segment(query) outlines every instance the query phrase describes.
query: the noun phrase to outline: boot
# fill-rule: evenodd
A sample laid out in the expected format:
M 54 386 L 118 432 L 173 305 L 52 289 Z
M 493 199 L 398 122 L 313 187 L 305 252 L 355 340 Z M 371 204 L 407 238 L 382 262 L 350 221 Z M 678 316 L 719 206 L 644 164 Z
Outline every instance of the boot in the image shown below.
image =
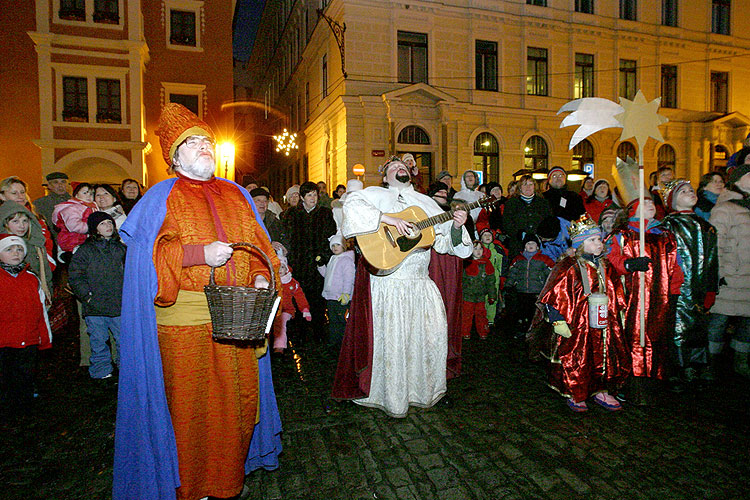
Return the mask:
M 705 381 L 710 382 L 716 382 L 719 378 L 719 364 L 720 354 L 712 354 L 708 353 L 708 366 L 705 372 L 702 373 L 700 378 Z
M 734 371 L 741 376 L 746 378 L 750 378 L 750 367 L 748 364 L 748 352 L 739 352 L 735 351 L 734 356 Z

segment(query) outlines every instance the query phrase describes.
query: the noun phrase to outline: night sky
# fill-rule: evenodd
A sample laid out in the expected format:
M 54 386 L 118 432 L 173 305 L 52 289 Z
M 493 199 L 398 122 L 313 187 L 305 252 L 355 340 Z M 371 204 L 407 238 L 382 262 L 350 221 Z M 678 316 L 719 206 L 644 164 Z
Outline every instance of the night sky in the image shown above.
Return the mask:
M 238 0 L 237 5 L 237 16 L 233 38 L 233 55 L 236 60 L 246 61 L 249 59 L 258 25 L 264 8 L 265 0 Z

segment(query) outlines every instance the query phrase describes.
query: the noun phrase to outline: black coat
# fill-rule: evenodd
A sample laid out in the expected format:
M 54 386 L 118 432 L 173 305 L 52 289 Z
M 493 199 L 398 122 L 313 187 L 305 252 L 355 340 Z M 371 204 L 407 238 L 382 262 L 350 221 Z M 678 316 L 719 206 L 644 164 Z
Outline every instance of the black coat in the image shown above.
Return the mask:
M 121 315 L 121 309 L 126 247 L 118 238 L 112 238 L 108 240 L 89 237 L 78 249 L 73 255 L 69 268 L 69 283 L 77 298 L 81 301 L 83 316 L 96 316 L 117 317 Z
M 519 253 L 522 248 L 522 233 L 536 234 L 537 229 L 542 220 L 551 215 L 552 211 L 547 200 L 536 194 L 530 203 L 527 203 L 519 196 L 512 197 L 507 200 L 503 213 L 503 223 L 509 255 L 513 256 Z
M 336 233 L 337 228 L 330 208 L 317 206 L 308 214 L 301 201 L 297 206 L 289 209 L 284 221 L 289 254 L 287 257 L 294 276 L 306 290 L 309 286 L 322 289 L 323 279 L 317 269 L 317 265 L 326 264 L 331 254 L 328 238 Z M 321 262 L 316 263 L 316 256 L 321 256 Z
M 543 195 L 545 199 L 549 202 L 550 207 L 556 217 L 561 217 L 569 221 L 574 221 L 586 212 L 580 194 L 571 191 L 566 188 L 559 189 L 553 188 L 549 188 Z M 564 202 L 560 201 L 564 198 Z

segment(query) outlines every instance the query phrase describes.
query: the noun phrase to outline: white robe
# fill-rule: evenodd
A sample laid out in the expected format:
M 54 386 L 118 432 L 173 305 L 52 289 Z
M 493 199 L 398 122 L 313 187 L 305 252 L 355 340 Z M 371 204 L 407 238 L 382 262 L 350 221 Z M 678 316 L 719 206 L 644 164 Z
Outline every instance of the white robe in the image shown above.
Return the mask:
M 354 401 L 359 404 L 379 408 L 394 417 L 406 417 L 409 405 L 431 407 L 446 393 L 447 329 L 446 314 L 439 290 L 428 276 L 429 250 L 420 249 L 409 255 L 393 273 L 383 276 L 370 275 L 370 286 L 373 315 L 373 348 L 372 373 L 369 396 Z M 346 238 L 373 232 L 378 229 L 382 213 L 397 213 L 408 207 L 418 205 L 429 217 L 444 213 L 433 200 L 409 187 L 403 189 L 374 187 L 348 194 L 343 209 L 342 233 Z M 454 247 L 451 238 L 452 220 L 435 226 L 436 240 L 433 247 L 438 253 L 449 253 L 464 258 L 471 256 L 472 247 L 468 232 L 462 227 L 462 243 Z

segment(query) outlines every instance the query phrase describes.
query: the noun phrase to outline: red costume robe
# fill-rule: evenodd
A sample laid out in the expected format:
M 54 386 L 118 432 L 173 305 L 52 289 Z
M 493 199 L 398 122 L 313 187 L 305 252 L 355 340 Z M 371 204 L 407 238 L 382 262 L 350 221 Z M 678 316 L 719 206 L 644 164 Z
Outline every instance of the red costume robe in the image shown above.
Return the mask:
M 629 347 L 626 341 L 620 319 L 620 313 L 626 305 L 621 282 L 603 257 L 599 262 L 599 267 L 587 259 L 566 257 L 554 267 L 537 302 L 541 306 L 549 305 L 561 314 L 571 331 L 571 337 L 567 338 L 557 335 L 552 336 L 549 375 L 549 383 L 555 390 L 577 402 L 585 401 L 588 397 L 596 393 L 621 387 L 631 370 Z M 578 262 L 583 264 L 592 293 L 606 293 L 608 300 L 608 326 L 604 329 L 596 329 L 589 326 L 588 300 L 583 290 L 582 272 Z
M 154 246 L 153 257 L 158 279 L 158 291 L 156 297 L 158 338 L 163 367 L 165 390 L 176 441 L 181 485 L 177 490 L 177 499 L 194 499 L 208 496 L 231 497 L 241 493 L 244 477 L 244 464 L 257 416 L 258 400 L 258 363 L 255 350 L 247 345 L 212 341 L 210 323 L 188 326 L 169 326 L 159 323 L 159 309 L 176 305 L 179 290 L 202 292 L 209 279 L 210 267 L 206 265 L 183 267 L 186 256 L 202 246 L 217 240 L 228 242 L 250 242 L 259 247 L 271 258 L 274 268 L 278 269 L 279 261 L 264 230 L 258 223 L 247 201 L 234 185 L 213 179 L 203 182 L 180 177 L 176 182 L 167 199 L 167 213 Z M 215 271 L 216 283 L 251 286 L 257 274 L 271 278 L 263 257 L 242 247 L 236 249 L 230 261 Z M 276 272 L 277 289 L 282 289 Z
M 634 376 L 663 379 L 666 373 L 668 350 L 668 343 L 674 327 L 674 317 L 670 316 L 669 295 L 678 295 L 684 278 L 677 261 L 677 248 L 675 238 L 671 233 L 662 231 L 657 227 L 649 230 L 645 236 L 645 255 L 653 260 L 647 272 L 628 272 L 625 268 L 625 260 L 640 256 L 639 233 L 629 229 L 619 230 L 612 239 L 612 246 L 608 259 L 620 275 L 624 275 L 624 281 L 627 304 L 625 326 L 630 346 Z M 641 279 L 645 279 L 645 347 L 640 346 L 640 315 L 639 284 Z

